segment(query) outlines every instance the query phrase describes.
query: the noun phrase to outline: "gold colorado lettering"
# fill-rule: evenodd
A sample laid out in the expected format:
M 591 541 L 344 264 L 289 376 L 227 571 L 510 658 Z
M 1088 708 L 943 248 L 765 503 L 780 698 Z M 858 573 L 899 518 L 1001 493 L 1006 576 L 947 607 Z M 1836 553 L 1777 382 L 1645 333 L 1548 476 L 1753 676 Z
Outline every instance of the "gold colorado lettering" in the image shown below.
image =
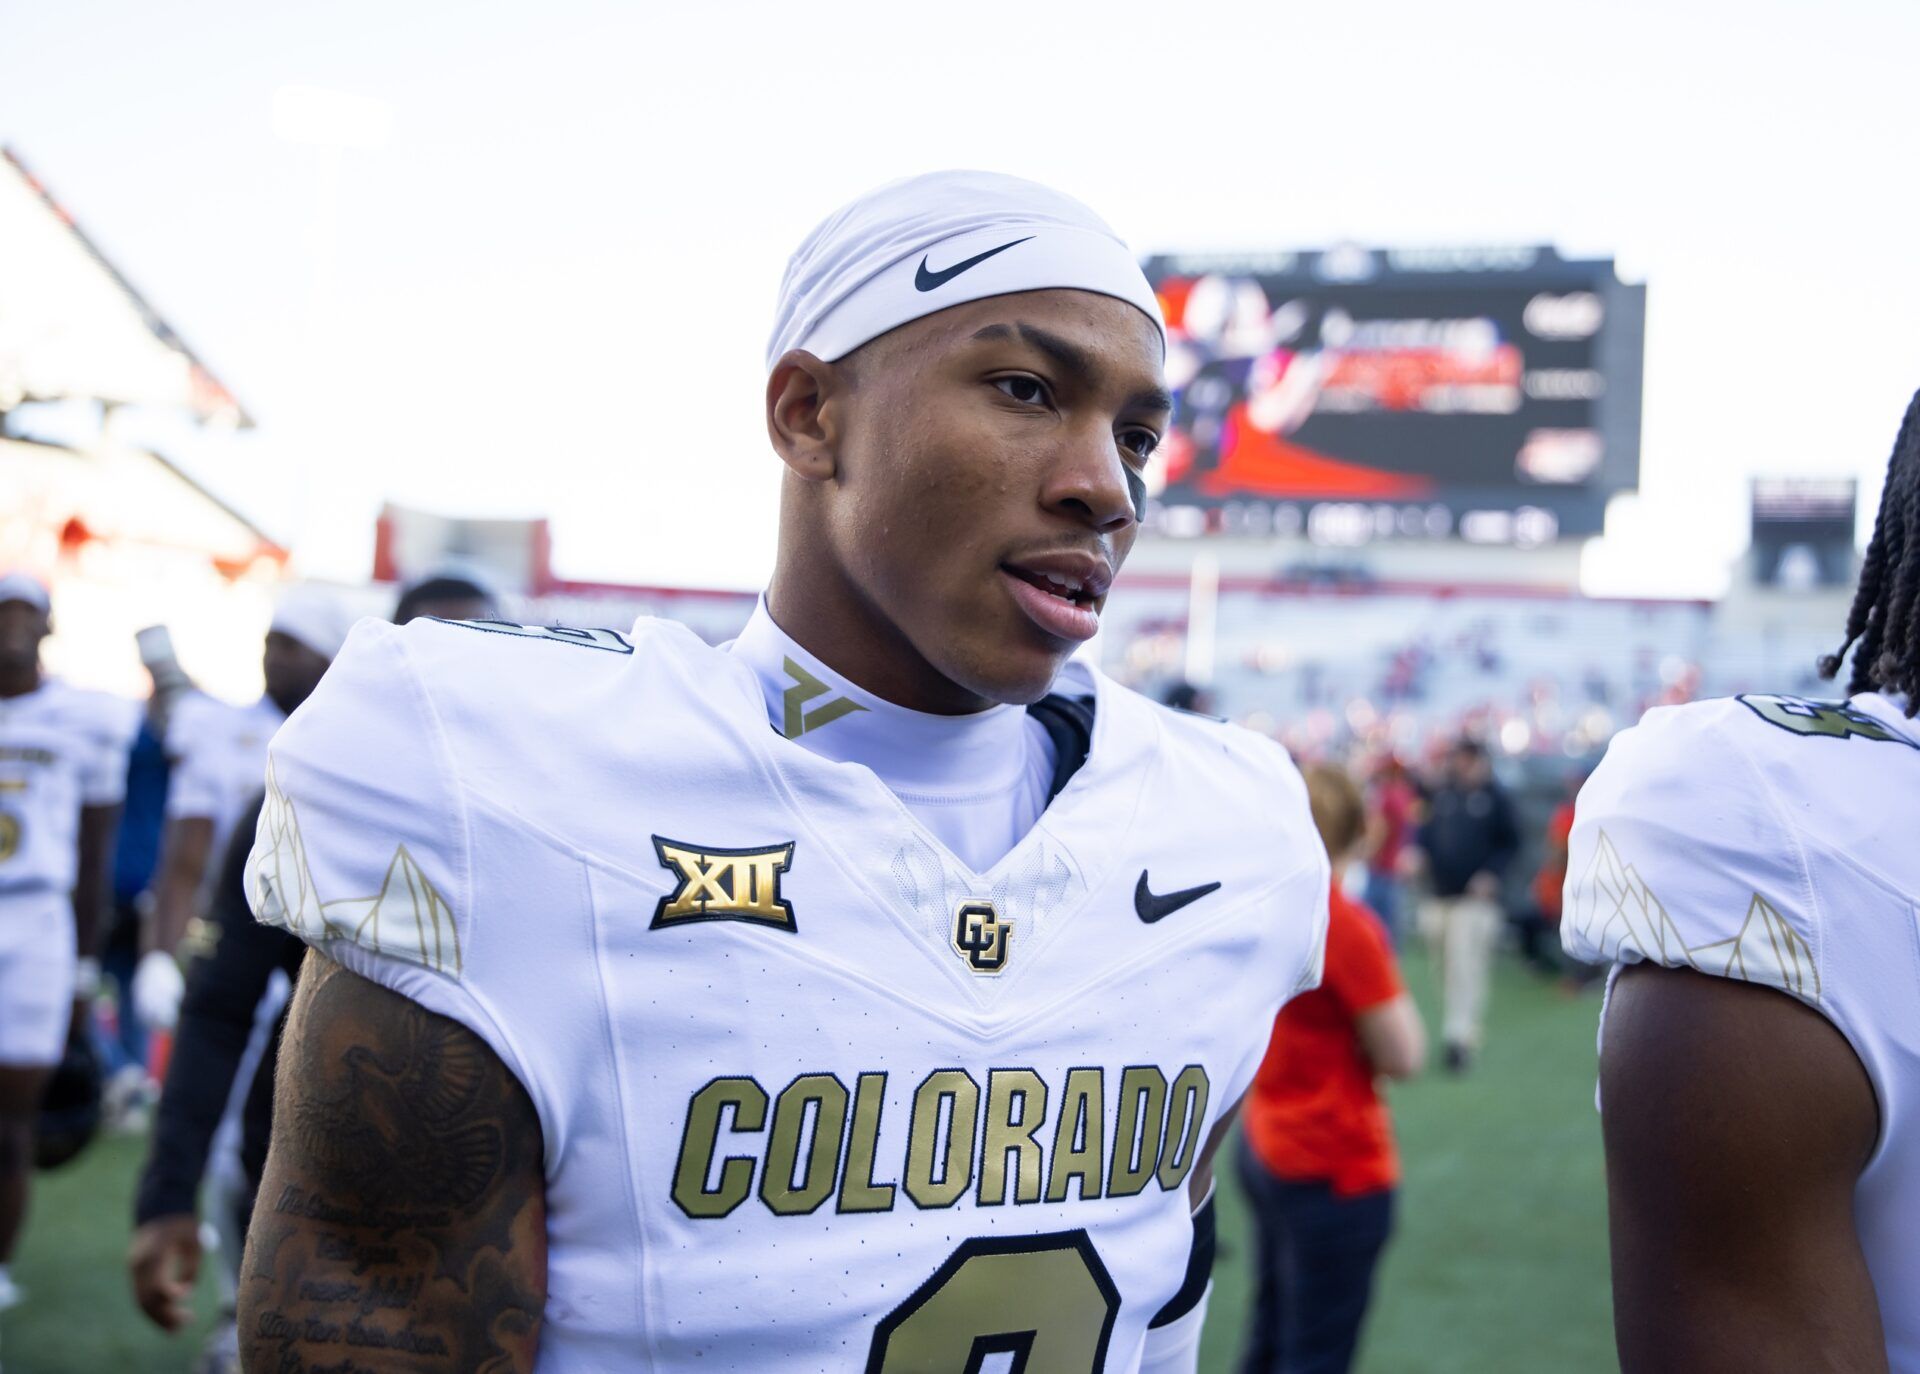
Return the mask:
M 777 1091 L 747 1076 L 716 1077 L 689 1097 L 673 1184 L 673 1200 L 693 1220 L 721 1219 L 755 1196 L 775 1216 L 800 1216 L 815 1212 L 830 1199 L 838 1214 L 891 1213 L 906 1199 L 921 1211 L 954 1207 L 971 1191 L 973 1206 L 1055 1204 L 1139 1195 L 1155 1182 L 1164 1193 L 1182 1189 L 1191 1174 L 1210 1125 L 1211 1082 L 1204 1066 L 1189 1064 L 1172 1075 L 1155 1065 L 1124 1066 L 1112 1093 L 1103 1067 L 1073 1067 L 1050 1077 L 1029 1067 L 993 1067 L 980 1078 L 962 1068 L 940 1068 L 907 1085 L 881 1071 L 799 1074 Z

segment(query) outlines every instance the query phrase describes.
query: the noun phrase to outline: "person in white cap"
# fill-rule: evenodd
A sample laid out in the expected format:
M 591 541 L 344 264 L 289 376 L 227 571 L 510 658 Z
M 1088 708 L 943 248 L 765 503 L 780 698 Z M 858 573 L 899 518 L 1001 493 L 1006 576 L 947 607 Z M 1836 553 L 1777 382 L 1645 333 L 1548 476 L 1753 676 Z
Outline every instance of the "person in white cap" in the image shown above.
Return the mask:
M 211 877 L 236 822 L 258 794 L 265 771 L 268 742 L 289 714 L 308 697 L 345 641 L 353 619 L 338 596 L 318 587 L 297 586 L 284 593 L 272 616 L 263 651 L 264 692 L 256 701 L 237 706 L 200 693 L 182 700 L 175 709 L 164 741 L 172 766 L 165 809 L 167 821 L 154 887 L 154 902 L 133 984 L 134 1011 L 149 1029 L 171 1031 L 185 984 L 176 953 L 204 902 Z
M 70 1039 L 85 1030 L 85 1010 L 100 980 L 94 945 L 112 892 L 109 871 L 115 822 L 124 787 L 127 755 L 138 721 L 134 703 L 73 687 L 43 674 L 40 646 L 51 631 L 50 599 L 46 585 L 21 572 L 0 576 L 0 1311 L 21 1299 L 8 1268 L 24 1216 L 32 1163 L 35 1120 L 44 1087 Z
M 1329 872 L 1298 775 L 1275 743 L 1158 706 L 1068 659 L 1089 638 L 1144 513 L 1144 465 L 1170 420 L 1158 304 L 1125 244 L 1076 200 L 1010 176 L 950 171 L 892 184 L 852 203 L 808 236 L 788 268 L 767 361 L 764 415 L 785 482 L 774 580 L 741 638 L 717 649 L 663 620 L 619 631 L 437 623 L 358 627 L 321 687 L 276 739 L 247 882 L 255 915 L 310 942 L 282 1053 L 272 1150 L 250 1234 L 240 1322 L 247 1368 L 320 1367 L 380 1347 L 402 1364 L 554 1374 L 639 1368 L 719 1374 L 1013 1370 L 1037 1374 L 1193 1370 L 1204 1306 L 1211 1154 L 1259 1062 L 1277 1006 L 1318 979 Z

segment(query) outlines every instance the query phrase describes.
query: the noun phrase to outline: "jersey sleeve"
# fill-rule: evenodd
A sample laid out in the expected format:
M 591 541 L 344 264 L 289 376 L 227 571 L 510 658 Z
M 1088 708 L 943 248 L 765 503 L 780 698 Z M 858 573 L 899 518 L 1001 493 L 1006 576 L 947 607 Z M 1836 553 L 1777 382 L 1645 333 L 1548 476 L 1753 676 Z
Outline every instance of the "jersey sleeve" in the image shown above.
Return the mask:
M 365 620 L 352 633 L 312 695 L 279 730 L 270 748 L 266 792 L 246 870 L 247 899 L 257 920 L 288 930 L 345 967 L 475 1031 L 526 1084 L 524 1067 L 486 1000 L 468 982 L 473 892 L 467 803 L 440 718 L 406 651 L 402 629 Z
M 210 698 L 196 695 L 181 701 L 169 723 L 165 740 L 165 751 L 171 761 L 164 811 L 168 819 L 216 817 L 222 808 L 222 793 L 216 767 L 220 716 L 230 708 Z
M 137 703 L 102 692 L 90 704 L 89 750 L 80 773 L 81 799 L 86 806 L 117 806 L 125 799 L 129 755 L 139 728 L 140 715 Z
M 1737 701 L 1651 710 L 1639 725 L 1618 735 L 1578 798 L 1571 837 L 1561 926 L 1563 946 L 1574 959 L 1599 964 L 1647 962 L 1758 983 L 1788 993 L 1823 1011 L 1820 930 L 1799 838 L 1788 823 L 1765 777 L 1738 737 Z

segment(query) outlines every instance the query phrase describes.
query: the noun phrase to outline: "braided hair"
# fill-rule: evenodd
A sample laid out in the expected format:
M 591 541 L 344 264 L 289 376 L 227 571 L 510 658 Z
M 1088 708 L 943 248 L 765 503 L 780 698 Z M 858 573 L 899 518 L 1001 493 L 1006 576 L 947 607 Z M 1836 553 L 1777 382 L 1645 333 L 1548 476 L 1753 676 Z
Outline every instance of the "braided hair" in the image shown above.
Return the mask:
M 1920 710 L 1920 393 L 1916 393 L 1906 412 L 1893 449 L 1873 533 L 1865 555 L 1857 591 L 1848 616 L 1845 640 L 1837 652 L 1820 658 L 1818 665 L 1822 677 L 1835 679 L 1850 649 L 1854 652 L 1848 695 L 1874 691 L 1905 694 L 1908 717 Z

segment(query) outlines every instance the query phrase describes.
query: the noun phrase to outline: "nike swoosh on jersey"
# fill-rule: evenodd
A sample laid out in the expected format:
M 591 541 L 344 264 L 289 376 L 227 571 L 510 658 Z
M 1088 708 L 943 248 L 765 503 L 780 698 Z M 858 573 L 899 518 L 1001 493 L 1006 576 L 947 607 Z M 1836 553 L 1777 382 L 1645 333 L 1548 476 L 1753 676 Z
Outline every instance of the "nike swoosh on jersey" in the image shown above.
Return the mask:
M 1142 922 L 1152 924 L 1219 889 L 1221 885 L 1219 881 L 1163 895 L 1156 895 L 1150 890 L 1147 870 L 1143 870 L 1135 888 L 1134 899 L 1136 913 Z
M 1028 236 L 988 250 L 939 271 L 929 271 L 928 258 L 925 254 L 917 270 L 914 283 L 917 290 L 924 293 L 934 290 L 980 263 L 1021 243 L 1029 241 L 1034 236 Z

